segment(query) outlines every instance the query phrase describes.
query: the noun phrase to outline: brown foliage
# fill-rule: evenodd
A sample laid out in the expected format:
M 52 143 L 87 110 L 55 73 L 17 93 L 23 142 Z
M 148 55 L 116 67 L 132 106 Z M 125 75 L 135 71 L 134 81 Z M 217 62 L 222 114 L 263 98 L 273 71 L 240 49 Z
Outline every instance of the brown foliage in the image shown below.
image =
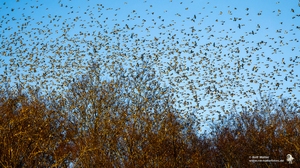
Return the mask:
M 59 112 L 48 110 L 45 107 L 41 102 L 35 101 L 29 102 L 28 98 L 23 95 L 16 95 L 18 96 L 10 97 L 2 102 L 1 101 L 0 112 L 1 110 L 0 125 L 1 137 L 0 148 L 1 166 L 6 167 L 35 167 L 37 166 L 48 167 L 52 165 L 66 165 L 65 159 L 68 159 L 69 155 L 68 151 L 69 145 L 64 137 L 63 133 L 65 121 L 60 116 Z
M 239 115 L 234 115 L 223 127 L 218 129 L 214 140 L 218 153 L 220 153 L 222 159 L 220 166 L 224 165 L 228 167 L 286 167 L 290 166 L 286 161 L 286 155 L 291 153 L 294 158 L 300 158 L 300 152 L 299 144 L 300 136 L 300 124 L 299 116 L 296 115 L 297 111 L 299 114 L 299 109 L 294 108 L 284 100 L 276 104 L 275 112 L 264 111 L 263 105 L 258 105 L 256 108 L 256 112 L 246 110 Z M 269 161 L 257 162 L 249 162 L 249 160 L 273 160 L 273 162 Z M 299 168 L 300 164 L 296 161 L 291 165 Z M 254 156 L 268 156 L 263 159 L 253 157 Z M 286 109 L 290 109 L 289 113 L 286 113 Z M 282 160 L 285 162 L 279 162 L 274 160 Z M 234 121 L 236 122 L 229 122 Z
M 176 110 L 172 105 L 172 100 L 167 92 L 162 92 L 155 82 L 148 86 L 152 92 L 146 92 L 140 83 L 133 79 L 124 80 L 120 79 L 107 82 L 93 81 L 90 77 L 86 77 L 70 85 L 70 90 L 64 95 L 58 95 L 52 99 L 42 99 L 37 92 L 30 91 L 26 94 L 22 94 L 22 90 L 1 95 L 0 110 L 0 167 L 67 167 L 71 165 L 75 167 L 289 167 L 285 156 L 290 153 L 295 159 L 300 158 L 300 121 L 298 116 L 299 110 L 296 106 L 289 104 L 285 99 L 278 103 L 263 100 L 252 110 L 245 110 L 239 114 L 233 115 L 222 125 L 216 124 L 210 136 L 206 134 L 197 135 L 190 125 L 184 124 Z M 269 160 L 284 160 L 284 162 L 250 162 L 252 156 L 267 156 Z M 300 167 L 299 163 L 295 160 L 292 166 Z

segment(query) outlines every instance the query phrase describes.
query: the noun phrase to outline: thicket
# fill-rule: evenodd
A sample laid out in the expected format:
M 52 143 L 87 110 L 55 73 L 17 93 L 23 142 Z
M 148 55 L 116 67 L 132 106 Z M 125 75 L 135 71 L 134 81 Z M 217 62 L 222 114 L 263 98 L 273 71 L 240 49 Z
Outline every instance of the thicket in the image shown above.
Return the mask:
M 46 95 L 36 88 L 24 88 L 20 86 L 13 88 L 8 86 L 1 89 L 0 104 L 0 167 L 150 167 L 286 167 L 291 166 L 286 161 L 286 155 L 291 154 L 295 159 L 292 166 L 300 168 L 300 163 L 296 160 L 300 158 L 300 130 L 299 107 L 285 99 L 275 100 L 270 96 L 266 98 L 262 96 L 251 109 L 244 108 L 240 111 L 230 115 L 221 122 L 212 123 L 212 132 L 199 135 L 193 128 L 193 124 L 183 120 L 174 106 L 170 89 L 162 88 L 152 75 L 141 70 L 139 76 L 130 75 L 117 77 L 108 81 L 96 79 L 93 74 L 88 74 L 70 83 L 68 89 L 63 92 L 50 93 Z M 252 156 L 268 156 L 268 160 L 284 160 L 284 162 L 250 162 Z

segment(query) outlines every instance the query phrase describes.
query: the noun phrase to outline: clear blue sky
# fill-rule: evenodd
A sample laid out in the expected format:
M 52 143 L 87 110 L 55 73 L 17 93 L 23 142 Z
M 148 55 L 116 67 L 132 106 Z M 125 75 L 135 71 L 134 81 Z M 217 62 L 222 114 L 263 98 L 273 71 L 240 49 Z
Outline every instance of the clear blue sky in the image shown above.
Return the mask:
M 12 82 L 18 81 L 17 76 L 22 80 L 22 75 L 32 80 L 31 84 L 37 84 L 42 88 L 50 87 L 59 84 L 65 85 L 75 76 L 80 76 L 92 58 L 88 53 L 93 51 L 89 44 L 96 46 L 98 55 L 94 59 L 102 63 L 108 60 L 108 66 L 116 59 L 117 65 L 121 64 L 126 67 L 130 67 L 130 62 L 135 66 L 140 60 L 133 57 L 140 58 L 143 53 L 151 55 L 151 59 L 157 66 L 153 67 L 157 73 L 162 75 L 161 82 L 171 86 L 178 91 L 179 97 L 177 106 L 189 112 L 194 112 L 204 120 L 208 117 L 217 119 L 219 114 L 215 111 L 222 111 L 222 107 L 226 110 L 232 109 L 234 103 L 250 107 L 246 102 L 259 98 L 258 91 L 259 86 L 264 93 L 289 98 L 296 102 L 300 95 L 299 79 L 300 71 L 299 64 L 300 12 L 299 1 L 295 0 L 283 1 L 265 1 L 255 0 L 247 1 L 233 0 L 195 1 L 155 0 L 151 1 L 121 0 L 110 1 L 92 0 L 87 1 L 81 0 L 40 1 L 36 0 L 27 1 L 1 0 L 0 7 L 1 22 L 0 75 L 9 77 Z M 101 71 L 107 76 L 109 69 Z M 126 57 L 119 54 L 126 53 Z M 74 43 L 69 40 L 76 39 Z M 155 54 L 158 60 L 155 62 Z

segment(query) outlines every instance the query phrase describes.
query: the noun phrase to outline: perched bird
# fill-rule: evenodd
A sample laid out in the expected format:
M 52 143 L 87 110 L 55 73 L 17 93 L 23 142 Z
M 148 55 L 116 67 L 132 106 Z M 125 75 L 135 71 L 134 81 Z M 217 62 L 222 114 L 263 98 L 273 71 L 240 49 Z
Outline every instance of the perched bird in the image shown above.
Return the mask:
M 286 159 L 286 161 L 290 164 L 292 164 L 294 159 L 291 154 L 287 154 Z

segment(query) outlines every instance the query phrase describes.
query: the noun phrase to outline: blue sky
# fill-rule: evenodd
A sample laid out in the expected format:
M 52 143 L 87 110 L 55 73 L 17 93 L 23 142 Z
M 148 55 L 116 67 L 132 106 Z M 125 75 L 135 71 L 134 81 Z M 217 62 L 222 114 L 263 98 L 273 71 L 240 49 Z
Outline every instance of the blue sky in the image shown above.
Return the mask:
M 137 1 L 131 0 L 101 1 L 97 0 L 82 1 L 76 0 L 42 1 L 34 0 L 23 1 L 1 0 L 0 7 L 1 22 L 0 75 L 10 78 L 12 83 L 18 81 L 17 75 L 22 81 L 22 75 L 27 77 L 32 85 L 37 85 L 43 89 L 60 87 L 68 84 L 73 77 L 82 75 L 92 59 L 97 60 L 102 66 L 101 72 L 104 77 L 108 78 L 109 65 L 122 66 L 129 68 L 137 65 L 141 60 L 141 55 L 145 53 L 154 64 L 153 68 L 162 83 L 173 88 L 178 91 L 178 101 L 176 105 L 185 111 L 183 114 L 194 114 L 202 121 L 224 115 L 223 108 L 227 111 L 233 109 L 233 104 L 247 106 L 251 109 L 251 104 L 244 103 L 259 98 L 258 91 L 260 86 L 264 94 L 271 94 L 275 96 L 288 98 L 299 103 L 299 58 L 300 9 L 298 0 L 282 1 L 261 1 L 257 0 L 247 1 L 232 0 L 196 1 L 179 1 L 171 0 Z M 97 55 L 89 55 L 93 50 L 94 45 L 97 49 Z M 105 61 L 108 68 L 104 68 Z

